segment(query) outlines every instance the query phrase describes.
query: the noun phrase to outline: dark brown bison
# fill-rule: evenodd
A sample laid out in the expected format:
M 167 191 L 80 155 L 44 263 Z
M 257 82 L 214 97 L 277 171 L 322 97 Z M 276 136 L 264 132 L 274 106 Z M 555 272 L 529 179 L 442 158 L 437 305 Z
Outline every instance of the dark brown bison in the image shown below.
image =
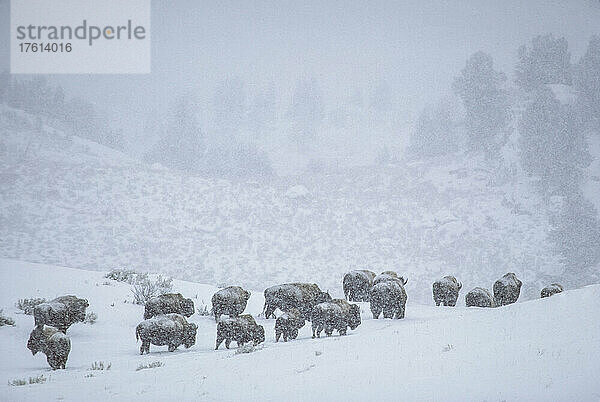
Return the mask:
M 217 322 L 221 314 L 226 314 L 233 318 L 243 313 L 247 305 L 247 302 L 251 294 L 250 292 L 245 290 L 238 286 L 231 286 L 220 290 L 215 293 L 212 298 L 212 311 Z
M 174 313 L 189 317 L 195 313 L 194 304 L 193 300 L 184 298 L 180 293 L 169 293 L 163 294 L 148 300 L 145 305 L 144 318 L 146 320 L 158 315 Z
M 397 276 L 399 275 L 395 272 L 393 271 L 385 271 L 381 273 L 382 274 L 376 276 L 373 281 L 373 285 L 375 285 L 384 282 L 393 281 L 397 281 L 401 286 L 405 286 L 407 284 L 408 280 L 409 279 L 405 279 L 401 276 Z
M 44 325 L 42 326 L 36 326 L 30 334 L 27 344 L 27 348 L 31 350 L 32 354 L 34 355 L 40 351 L 46 355 L 48 363 L 53 370 L 66 368 L 66 364 L 71 348 L 70 340 L 68 336 L 56 328 L 51 326 Z
M 298 334 L 298 330 L 305 325 L 305 321 L 302 315 L 299 310 L 295 308 L 291 308 L 291 309 L 280 316 L 276 318 L 275 329 L 275 339 L 277 343 L 282 335 L 285 343 L 289 339 L 296 339 Z
M 248 314 L 235 317 L 226 318 L 218 322 L 217 327 L 217 334 L 215 351 L 216 351 L 224 340 L 226 348 L 229 349 L 230 341 L 235 341 L 238 346 L 242 346 L 246 343 L 252 341 L 256 345 L 265 341 L 265 335 L 264 326 L 258 325 L 252 316 Z
M 480 287 L 476 287 L 467 293 L 465 297 L 466 307 L 496 307 L 497 305 L 496 301 L 494 297 L 489 290 Z
M 68 295 L 55 298 L 49 302 L 39 304 L 35 306 L 33 311 L 35 325 L 39 327 L 46 325 L 54 327 L 66 334 L 67 329 L 75 322 L 83 322 L 86 314 L 86 309 L 89 305 L 87 300 L 72 295 Z
M 555 294 L 563 292 L 564 289 L 562 285 L 557 283 L 554 283 L 548 286 L 547 286 L 541 290 L 541 298 L 549 297 Z
M 436 306 L 442 304 L 445 306 L 455 306 L 458 299 L 459 293 L 463 285 L 453 276 L 446 276 L 441 279 L 434 282 L 433 285 L 433 296 Z
M 494 283 L 493 288 L 494 297 L 498 305 L 501 306 L 510 304 L 514 303 L 518 300 L 522 283 L 516 276 L 514 273 L 508 273 Z
M 335 299 L 330 302 L 319 303 L 314 308 L 312 314 L 312 338 L 319 337 L 323 329 L 328 337 L 333 333 L 333 330 L 337 330 L 340 335 L 346 335 L 348 326 L 353 330 L 356 329 L 361 322 L 360 315 L 360 311 L 358 306 L 349 304 L 346 300 L 340 299 Z
M 301 313 L 305 320 L 310 320 L 311 313 L 314 306 L 319 303 L 332 300 L 328 292 L 323 292 L 316 284 L 300 283 L 290 283 L 275 286 L 265 289 L 264 294 L 265 298 L 264 313 L 266 318 L 274 317 L 274 311 L 278 308 L 283 311 L 288 311 L 292 308 L 297 308 Z
M 373 281 L 376 276 L 374 272 L 367 270 L 354 270 L 345 274 L 343 280 L 343 289 L 346 299 L 350 301 L 355 301 L 359 302 L 364 301 L 369 301 L 370 291 L 373 285 Z
M 139 354 L 150 353 L 150 344 L 158 346 L 168 345 L 168 351 L 173 353 L 182 343 L 187 349 L 195 344 L 196 339 L 197 325 L 193 323 L 188 323 L 185 317 L 179 314 L 174 313 L 158 315 L 143 321 L 136 327 L 136 341 L 141 339 L 142 343 Z
M 406 292 L 400 281 L 396 280 L 392 280 L 390 281 L 383 281 L 374 285 L 371 291 L 370 302 L 370 308 L 374 319 L 378 319 L 380 314 L 383 312 L 384 318 L 393 318 L 402 319 L 405 315 L 405 309 L 407 298 Z

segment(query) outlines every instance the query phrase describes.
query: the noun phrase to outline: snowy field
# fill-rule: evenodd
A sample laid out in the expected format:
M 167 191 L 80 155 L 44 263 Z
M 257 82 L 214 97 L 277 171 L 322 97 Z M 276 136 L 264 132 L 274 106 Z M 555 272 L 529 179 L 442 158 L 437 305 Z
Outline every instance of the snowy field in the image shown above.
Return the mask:
M 199 325 L 196 345 L 169 353 L 165 347 L 152 346 L 150 355 L 140 356 L 133 329 L 142 319 L 143 307 L 133 304 L 129 285 L 104 279 L 104 273 L 1 259 L 0 264 L 0 308 L 17 322 L 15 327 L 0 327 L 0 399 L 8 401 L 153 400 L 257 400 L 327 400 L 520 401 L 596 401 L 600 399 L 600 384 L 597 380 L 600 367 L 600 284 L 570 291 L 546 299 L 527 301 L 495 309 L 435 308 L 432 301 L 426 305 L 417 304 L 409 297 L 405 320 L 372 320 L 366 304 L 361 305 L 363 324 L 343 337 L 311 339 L 309 324 L 301 329 L 298 339 L 287 343 L 274 343 L 274 320 L 256 319 L 266 330 L 266 341 L 249 354 L 236 354 L 235 342 L 230 350 L 214 350 L 216 330 L 213 318 L 196 314 L 189 319 Z M 26 347 L 28 335 L 33 327 L 33 317 L 17 313 L 14 303 L 20 298 L 40 297 L 51 298 L 65 294 L 73 294 L 87 298 L 98 319 L 94 325 L 77 323 L 68 330 L 73 347 L 65 370 L 51 371 L 41 353 L 33 357 Z M 216 287 L 174 280 L 174 290 L 194 299 L 197 308 L 209 302 Z M 263 305 L 262 288 L 253 291 L 246 311 L 257 317 Z M 6 385 L 10 381 L 41 375 L 47 379 L 44 383 L 19 386 Z M 136 371 L 138 366 L 157 361 L 164 363 L 161 367 Z M 90 370 L 93 363 L 102 361 L 111 370 Z

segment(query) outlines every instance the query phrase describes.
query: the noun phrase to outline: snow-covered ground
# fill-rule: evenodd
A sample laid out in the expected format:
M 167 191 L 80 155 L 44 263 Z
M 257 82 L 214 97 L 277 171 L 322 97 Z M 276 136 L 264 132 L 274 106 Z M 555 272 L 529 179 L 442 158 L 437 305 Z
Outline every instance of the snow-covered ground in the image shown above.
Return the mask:
M 15 327 L 0 327 L 0 399 L 9 401 L 202 400 L 291 401 L 300 400 L 523 401 L 596 401 L 600 399 L 600 384 L 597 380 L 600 369 L 600 285 L 571 290 L 547 299 L 533 300 L 495 309 L 435 308 L 432 301 L 426 305 L 414 303 L 410 293 L 405 320 L 372 320 L 367 305 L 361 305 L 363 324 L 344 337 L 311 339 L 309 325 L 304 327 L 296 341 L 274 343 L 273 320 L 256 319 L 266 330 L 266 342 L 249 354 L 236 354 L 235 349 L 214 351 L 215 323 L 210 317 L 195 315 L 189 319 L 199 326 L 196 346 L 169 353 L 165 347 L 152 346 L 150 355 L 140 356 L 133 329 L 142 318 L 143 307 L 131 304 L 130 285 L 106 280 L 103 273 L 2 259 L 0 263 L 0 307 L 17 322 Z M 90 301 L 89 311 L 97 312 L 98 320 L 94 325 L 77 323 L 68 330 L 73 347 L 65 370 L 50 371 L 43 355 L 32 356 L 25 344 L 33 325 L 33 317 L 17 313 L 14 303 L 22 297 L 53 297 L 64 294 L 75 294 Z M 174 290 L 194 299 L 197 306 L 209 301 L 216 287 L 175 280 Z M 253 291 L 247 311 L 256 316 L 262 311 L 262 291 Z M 6 385 L 8 381 L 41 375 L 47 378 L 45 383 L 19 386 Z M 111 370 L 90 370 L 93 362 L 111 363 Z M 163 367 L 135 371 L 139 365 L 162 361 Z

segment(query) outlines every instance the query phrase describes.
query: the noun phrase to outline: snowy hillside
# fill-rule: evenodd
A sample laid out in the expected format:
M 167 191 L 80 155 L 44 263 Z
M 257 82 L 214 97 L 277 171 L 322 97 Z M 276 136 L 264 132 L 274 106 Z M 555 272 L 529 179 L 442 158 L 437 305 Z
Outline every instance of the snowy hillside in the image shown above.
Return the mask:
M 0 307 L 17 322 L 15 327 L 0 327 L 0 375 L 2 400 L 19 401 L 62 400 L 107 400 L 145 401 L 150 394 L 152 400 L 336 400 L 359 401 L 364 399 L 427 401 L 538 401 L 584 401 L 600 399 L 600 386 L 596 380 L 600 364 L 600 327 L 597 319 L 600 306 L 600 285 L 565 292 L 547 299 L 533 300 L 495 309 L 444 308 L 418 304 L 409 299 L 405 320 L 372 320 L 367 305 L 361 305 L 363 324 L 344 337 L 311 339 L 309 326 L 302 327 L 297 341 L 274 343 L 273 320 L 256 319 L 266 330 L 266 341 L 252 353 L 236 354 L 235 349 L 214 351 L 215 325 L 213 318 L 194 315 L 189 319 L 199 326 L 196 346 L 170 353 L 165 348 L 152 346 L 150 355 L 140 356 L 133 330 L 143 315 L 143 307 L 132 304 L 129 285 L 104 279 L 102 273 L 2 259 L 0 263 L 0 283 L 4 284 L 0 297 Z M 33 325 L 32 317 L 17 313 L 14 302 L 21 297 L 51 297 L 70 293 L 89 298 L 89 310 L 97 313 L 98 319 L 94 325 L 78 323 L 69 329 L 73 347 L 65 370 L 50 371 L 43 355 L 32 356 L 25 344 Z M 195 299 L 196 306 L 209 299 L 216 288 L 177 280 L 173 289 Z M 10 387 L 6 382 L 40 375 L 47 379 L 44 383 Z M 262 309 L 262 293 L 254 290 L 247 311 L 256 316 Z M 94 362 L 111 363 L 110 370 L 90 370 Z M 136 371 L 138 366 L 160 361 L 163 366 Z
M 292 281 L 311 281 L 336 293 L 344 273 L 353 268 L 369 268 L 375 271 L 394 269 L 409 277 L 408 289 L 415 300 L 429 302 L 432 280 L 447 274 L 455 274 L 467 288 L 490 285 L 505 272 L 515 272 L 527 284 L 523 291 L 525 298 L 537 297 L 538 289 L 553 280 L 563 281 L 562 269 L 545 238 L 549 228 L 546 205 L 517 170 L 499 169 L 477 159 L 460 156 L 401 164 L 275 179 L 268 183 L 239 182 L 191 177 L 159 167 L 152 167 L 133 161 L 120 153 L 79 138 L 65 136 L 23 113 L 5 108 L 0 113 L 0 189 L 0 253 L 2 257 L 104 271 L 119 267 L 144 271 L 168 273 L 176 278 L 215 284 L 235 284 L 261 290 L 270 285 Z

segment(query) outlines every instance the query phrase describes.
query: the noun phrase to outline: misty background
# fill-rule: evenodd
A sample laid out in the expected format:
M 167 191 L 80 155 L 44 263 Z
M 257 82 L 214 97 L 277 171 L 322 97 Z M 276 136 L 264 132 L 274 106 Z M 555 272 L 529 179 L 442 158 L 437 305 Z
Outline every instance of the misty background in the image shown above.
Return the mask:
M 333 286 L 348 268 L 396 269 L 429 283 L 433 276 L 455 271 L 470 286 L 513 269 L 533 287 L 558 278 L 573 286 L 600 281 L 599 169 L 600 143 L 600 1 L 507 1 L 303 2 L 279 1 L 206 3 L 190 1 L 152 3 L 152 73 L 148 75 L 9 75 L 9 1 L 0 0 L 0 99 L 2 103 L 3 207 L 1 233 L 6 240 L 0 249 L 6 257 L 96 269 L 118 266 L 169 272 L 175 276 L 214 283 L 240 283 L 259 289 L 272 282 L 310 279 Z

